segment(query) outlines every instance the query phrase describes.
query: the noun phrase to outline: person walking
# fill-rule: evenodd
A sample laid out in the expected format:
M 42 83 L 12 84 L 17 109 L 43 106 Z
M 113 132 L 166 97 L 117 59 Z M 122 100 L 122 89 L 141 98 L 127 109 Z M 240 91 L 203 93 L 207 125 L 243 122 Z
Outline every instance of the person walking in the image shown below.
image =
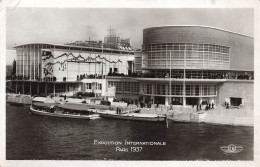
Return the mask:
M 212 103 L 211 107 L 212 105 L 212 109 L 214 109 L 214 103 Z
M 229 102 L 227 102 L 226 107 L 226 109 L 229 109 Z

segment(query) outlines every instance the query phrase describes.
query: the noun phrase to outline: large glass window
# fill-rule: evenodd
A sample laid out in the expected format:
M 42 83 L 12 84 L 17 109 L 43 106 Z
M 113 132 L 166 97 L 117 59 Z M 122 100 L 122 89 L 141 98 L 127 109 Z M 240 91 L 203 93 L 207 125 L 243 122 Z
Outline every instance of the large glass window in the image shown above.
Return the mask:
M 184 68 L 190 69 L 194 68 L 213 69 L 229 69 L 230 65 L 229 61 L 229 52 L 230 48 L 226 46 L 215 45 L 209 44 L 185 43 L 164 43 L 160 44 L 150 44 L 146 46 L 147 50 L 145 50 L 147 56 L 144 56 L 144 64 L 148 64 L 148 67 L 152 67 L 161 68 L 170 67 L 170 63 L 157 62 L 159 60 L 163 60 L 168 61 L 169 59 L 176 60 L 175 62 L 171 63 L 172 68 L 180 68 L 180 69 Z M 185 60 L 189 63 L 186 63 L 185 67 L 183 61 Z

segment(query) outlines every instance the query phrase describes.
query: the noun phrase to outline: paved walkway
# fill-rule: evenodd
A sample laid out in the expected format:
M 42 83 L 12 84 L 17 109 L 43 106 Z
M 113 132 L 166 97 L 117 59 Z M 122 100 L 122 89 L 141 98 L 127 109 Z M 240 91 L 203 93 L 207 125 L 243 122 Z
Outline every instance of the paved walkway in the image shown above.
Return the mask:
M 221 106 L 217 107 L 213 110 L 212 109 L 207 111 L 203 110 L 199 112 L 196 111 L 196 109 L 189 106 L 185 107 L 174 107 L 173 110 L 162 110 L 159 108 L 143 108 L 141 109 L 141 113 L 150 113 L 163 114 L 167 114 L 169 118 L 175 121 L 180 122 L 203 122 L 211 124 L 221 124 L 225 125 L 244 126 L 254 126 L 254 117 L 253 110 L 251 109 L 246 108 L 234 109 L 227 109 Z M 202 115 L 201 112 L 205 113 L 206 112 L 207 114 Z

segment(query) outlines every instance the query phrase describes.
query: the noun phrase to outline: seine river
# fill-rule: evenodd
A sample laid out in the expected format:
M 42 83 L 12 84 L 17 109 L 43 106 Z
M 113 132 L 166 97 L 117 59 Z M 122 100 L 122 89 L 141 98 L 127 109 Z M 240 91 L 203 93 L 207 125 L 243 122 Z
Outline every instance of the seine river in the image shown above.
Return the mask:
M 88 120 L 48 117 L 44 116 L 29 114 L 29 106 L 14 106 L 6 103 L 6 159 L 9 160 L 253 160 L 253 147 L 254 129 L 251 127 L 238 127 L 202 124 L 188 123 L 179 123 L 169 122 L 168 129 L 164 124 L 106 119 Z M 243 147 L 242 152 L 229 154 L 223 152 L 219 147 L 231 145 L 230 144 Z M 125 141 L 130 142 L 146 142 L 151 144 L 138 146 L 130 145 L 126 145 Z M 153 145 L 159 142 L 167 145 Z

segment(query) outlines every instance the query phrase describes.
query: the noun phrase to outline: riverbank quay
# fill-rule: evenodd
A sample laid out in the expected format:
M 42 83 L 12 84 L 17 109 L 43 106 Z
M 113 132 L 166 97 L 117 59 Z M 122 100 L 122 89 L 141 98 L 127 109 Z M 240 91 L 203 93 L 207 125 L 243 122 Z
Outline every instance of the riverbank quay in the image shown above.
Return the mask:
M 254 126 L 254 117 L 253 110 L 251 109 L 246 108 L 242 108 L 236 109 L 238 108 L 226 109 L 225 107 L 221 106 L 217 106 L 213 109 L 205 111 L 206 110 L 201 110 L 197 113 L 196 108 L 192 108 L 191 106 L 184 107 L 180 106 L 175 106 L 171 108 L 173 109 L 169 109 L 169 107 L 160 106 L 157 108 L 141 108 L 141 113 L 165 114 L 166 114 L 168 118 L 168 119 L 177 122 L 183 122 L 190 123 L 188 122 L 199 123 L 203 123 L 221 125 L 242 126 Z
M 20 94 L 6 94 L 6 102 L 16 105 L 30 105 L 32 102 L 32 97 L 30 95 Z
M 141 113 L 148 114 L 166 114 L 168 119 L 177 122 L 183 122 L 190 123 L 188 122 L 199 123 L 204 123 L 221 125 L 244 126 L 254 126 L 254 118 L 253 109 L 245 108 L 235 108 L 227 109 L 222 106 L 217 106 L 213 109 L 206 111 L 204 110 L 196 111 L 196 107 L 188 106 L 185 107 L 181 106 L 169 106 L 161 105 L 157 106 L 153 104 L 151 108 L 141 108 Z M 29 95 L 15 94 L 7 94 L 6 99 L 7 102 L 17 105 L 31 105 L 33 97 Z M 74 105 L 74 108 L 77 108 L 77 104 L 80 108 L 84 107 L 84 103 L 81 103 L 85 100 L 88 103 L 92 102 L 87 99 L 82 99 L 68 98 L 65 100 L 61 97 L 53 97 L 52 100 L 62 103 L 70 103 Z M 122 111 L 125 112 L 138 108 L 136 105 L 128 105 L 125 103 L 116 102 L 118 103 L 111 105 L 111 113 L 115 113 L 117 106 L 121 106 Z M 99 102 L 98 100 L 93 103 L 98 104 Z

